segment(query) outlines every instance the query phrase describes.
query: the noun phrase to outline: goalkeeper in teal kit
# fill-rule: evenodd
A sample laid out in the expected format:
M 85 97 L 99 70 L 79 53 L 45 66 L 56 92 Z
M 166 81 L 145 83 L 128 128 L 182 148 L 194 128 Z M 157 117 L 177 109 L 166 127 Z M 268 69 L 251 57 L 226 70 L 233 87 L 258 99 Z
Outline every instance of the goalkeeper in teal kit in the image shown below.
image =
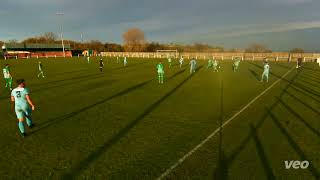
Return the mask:
M 240 62 L 240 59 L 237 58 L 234 62 L 233 65 L 233 70 L 234 72 L 238 71 L 239 66 Z
M 172 61 L 171 57 L 168 58 L 169 68 L 173 67 L 172 66 Z
M 23 121 L 26 120 L 26 122 L 29 128 L 32 128 L 33 126 L 32 120 L 31 117 L 31 112 L 36 109 L 33 103 L 30 98 L 29 91 L 25 86 L 25 81 L 22 79 L 18 79 L 20 80 L 17 80 L 18 87 L 12 90 L 11 95 L 11 100 L 14 104 L 16 114 L 18 121 L 18 125 L 20 132 L 23 137 L 26 135 Z
M 266 61 L 264 64 L 264 70 L 261 77 L 261 82 L 265 81 L 263 80 L 265 79 L 267 83 L 268 81 L 269 75 L 269 71 L 270 67 L 268 62 Z
M 213 68 L 213 62 L 210 58 L 208 61 L 207 69 L 208 69 L 211 68 L 209 69 Z
M 217 69 L 220 69 L 220 66 L 217 60 L 214 60 L 213 63 L 213 68 L 214 72 L 218 72 L 219 70 Z
M 164 67 L 162 63 L 163 62 L 159 62 L 156 67 L 158 75 L 158 80 L 159 84 L 163 84 L 164 82 Z
M 11 91 L 12 89 L 12 77 L 10 71 L 9 64 L 6 64 L 4 68 L 3 67 L 3 72 L 5 83 L 5 87 L 10 89 Z

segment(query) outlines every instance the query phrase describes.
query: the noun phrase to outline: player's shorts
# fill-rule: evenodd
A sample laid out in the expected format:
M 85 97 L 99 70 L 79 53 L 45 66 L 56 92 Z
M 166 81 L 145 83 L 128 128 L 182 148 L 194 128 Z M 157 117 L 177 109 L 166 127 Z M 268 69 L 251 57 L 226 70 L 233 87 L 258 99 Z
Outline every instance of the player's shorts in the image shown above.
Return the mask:
M 262 76 L 268 77 L 269 76 L 269 72 L 263 72 Z
M 32 110 L 29 106 L 25 106 L 27 107 L 15 107 L 15 110 L 17 118 L 20 119 L 22 118 L 31 116 Z

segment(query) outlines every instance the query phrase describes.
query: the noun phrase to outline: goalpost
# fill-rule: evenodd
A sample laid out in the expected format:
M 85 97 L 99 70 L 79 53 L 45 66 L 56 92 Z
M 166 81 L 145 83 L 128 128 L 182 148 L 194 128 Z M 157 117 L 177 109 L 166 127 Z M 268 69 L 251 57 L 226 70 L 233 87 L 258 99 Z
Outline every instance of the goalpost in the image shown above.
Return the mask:
M 242 62 L 244 59 L 244 57 L 242 56 L 232 56 L 232 60 L 234 60 L 238 58 L 241 59 Z
M 171 57 L 178 58 L 179 56 L 178 50 L 157 50 L 157 51 L 156 53 L 158 58 L 167 58 Z

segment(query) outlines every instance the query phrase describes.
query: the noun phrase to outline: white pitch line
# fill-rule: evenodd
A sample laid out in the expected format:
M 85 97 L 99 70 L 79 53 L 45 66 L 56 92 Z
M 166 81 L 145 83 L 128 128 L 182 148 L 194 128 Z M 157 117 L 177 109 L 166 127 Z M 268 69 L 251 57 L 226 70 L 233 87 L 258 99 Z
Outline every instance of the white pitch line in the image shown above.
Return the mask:
M 252 104 L 258 99 L 262 96 L 274 86 L 278 83 L 293 70 L 294 70 L 294 67 L 286 73 L 279 79 L 261 93 L 256 97 L 253 99 L 245 106 L 239 111 L 222 124 L 222 126 L 218 128 L 214 131 L 205 139 L 191 150 L 182 157 L 174 164 L 158 177 L 157 180 L 160 180 L 164 178 L 168 175 L 177 167 L 181 164 L 190 156 L 199 149 L 213 137 L 225 126 L 227 125 L 233 120 L 240 114 L 244 111 Z

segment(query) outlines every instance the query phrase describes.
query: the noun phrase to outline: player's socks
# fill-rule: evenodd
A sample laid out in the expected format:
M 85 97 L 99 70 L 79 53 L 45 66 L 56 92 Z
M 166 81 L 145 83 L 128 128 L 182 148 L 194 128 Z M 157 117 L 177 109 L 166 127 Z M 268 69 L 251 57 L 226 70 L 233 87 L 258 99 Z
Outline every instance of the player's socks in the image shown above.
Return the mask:
M 25 131 L 24 127 L 23 122 L 19 122 L 18 125 L 20 131 L 23 135 L 25 132 Z
M 27 117 L 26 120 L 27 125 L 30 127 L 32 127 L 33 123 L 32 124 L 32 119 L 29 117 Z

